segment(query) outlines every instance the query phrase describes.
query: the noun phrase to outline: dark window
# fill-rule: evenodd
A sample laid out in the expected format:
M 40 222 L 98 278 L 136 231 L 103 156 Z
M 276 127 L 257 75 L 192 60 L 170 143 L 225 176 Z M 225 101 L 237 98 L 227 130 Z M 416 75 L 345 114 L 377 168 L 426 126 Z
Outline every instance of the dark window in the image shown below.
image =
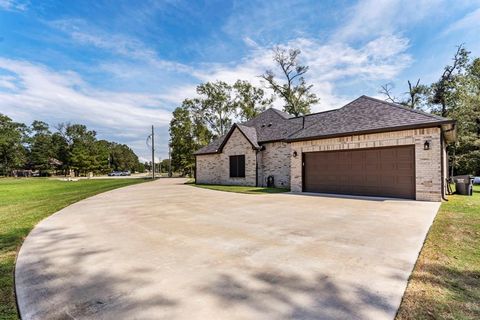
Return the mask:
M 245 155 L 237 155 L 235 156 L 230 156 L 230 177 L 245 177 Z

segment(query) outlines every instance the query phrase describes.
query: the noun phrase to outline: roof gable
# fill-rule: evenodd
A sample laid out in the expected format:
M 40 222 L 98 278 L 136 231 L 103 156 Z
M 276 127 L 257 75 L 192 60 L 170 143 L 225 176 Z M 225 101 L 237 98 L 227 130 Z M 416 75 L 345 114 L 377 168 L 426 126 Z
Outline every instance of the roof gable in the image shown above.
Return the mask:
M 251 127 L 249 127 L 237 124 L 234 124 L 229 131 L 224 137 L 222 142 L 221 142 L 216 151 L 217 152 L 221 152 L 235 130 L 237 129 L 255 149 L 260 148 L 258 144 L 255 128 Z

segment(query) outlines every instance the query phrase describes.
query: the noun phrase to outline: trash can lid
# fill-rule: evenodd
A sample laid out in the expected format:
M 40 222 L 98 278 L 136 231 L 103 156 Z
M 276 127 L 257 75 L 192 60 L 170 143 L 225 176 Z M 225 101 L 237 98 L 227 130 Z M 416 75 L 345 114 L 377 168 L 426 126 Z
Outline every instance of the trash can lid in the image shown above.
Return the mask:
M 468 181 L 473 180 L 474 177 L 471 175 L 458 175 L 453 177 L 454 182 L 459 183 L 471 183 Z

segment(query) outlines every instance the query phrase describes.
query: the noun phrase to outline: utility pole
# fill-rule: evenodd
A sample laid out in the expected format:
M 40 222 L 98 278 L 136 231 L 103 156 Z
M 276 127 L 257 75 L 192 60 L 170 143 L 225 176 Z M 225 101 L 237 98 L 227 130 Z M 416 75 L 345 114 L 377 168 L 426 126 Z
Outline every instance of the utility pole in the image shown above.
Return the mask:
M 152 124 L 152 131 L 151 135 L 152 141 L 152 151 L 151 149 L 152 155 L 152 178 L 154 181 L 155 177 L 155 150 L 154 131 L 154 127 Z

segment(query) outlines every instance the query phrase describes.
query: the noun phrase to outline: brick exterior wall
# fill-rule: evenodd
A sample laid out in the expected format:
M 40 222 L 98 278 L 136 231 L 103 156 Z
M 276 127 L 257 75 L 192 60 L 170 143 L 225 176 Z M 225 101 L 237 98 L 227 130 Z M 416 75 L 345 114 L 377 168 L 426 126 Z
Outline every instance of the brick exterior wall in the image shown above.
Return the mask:
M 200 155 L 196 156 L 196 182 L 200 184 L 212 184 L 235 185 L 256 186 L 256 152 L 242 133 L 236 128 L 226 143 L 221 154 Z M 229 163 L 229 155 L 245 155 L 245 178 L 230 178 Z
M 265 150 L 259 152 L 259 159 L 258 157 L 259 165 L 259 186 L 267 186 L 267 179 L 270 175 L 274 177 L 274 181 L 275 187 L 286 188 L 290 188 L 290 170 L 291 151 L 290 144 L 285 142 L 264 143 Z
M 441 201 L 442 191 L 441 171 L 442 167 L 441 154 L 442 150 L 440 138 L 441 133 L 440 128 L 428 128 L 424 129 L 419 129 L 360 135 L 326 139 L 303 141 L 295 142 L 291 143 L 291 151 L 297 151 L 298 155 L 296 158 L 291 157 L 291 190 L 299 193 L 302 189 L 302 160 L 301 153 L 307 152 L 379 147 L 407 145 L 415 145 L 416 189 L 416 200 Z M 430 150 L 424 150 L 424 144 L 425 140 L 430 140 Z
M 197 156 L 197 183 L 206 184 L 245 185 L 253 187 L 256 183 L 256 160 L 258 156 L 258 178 L 257 185 L 266 186 L 267 177 L 271 174 L 275 178 L 275 186 L 289 188 L 295 192 L 300 192 L 302 188 L 302 152 L 364 148 L 409 145 L 415 145 L 416 195 L 416 200 L 441 201 L 442 189 L 441 172 L 446 170 L 446 161 L 445 148 L 442 148 L 440 137 L 441 133 L 440 128 L 425 128 L 408 130 L 333 138 L 304 141 L 290 143 L 278 142 L 264 144 L 266 150 L 256 152 L 240 131 L 236 129 L 227 142 L 221 154 L 201 155 Z M 229 155 L 246 155 L 246 178 L 229 178 Z M 430 150 L 424 150 L 424 140 L 430 140 Z M 298 157 L 292 157 L 293 151 L 297 151 Z M 442 151 L 444 155 L 443 164 L 441 156 Z

